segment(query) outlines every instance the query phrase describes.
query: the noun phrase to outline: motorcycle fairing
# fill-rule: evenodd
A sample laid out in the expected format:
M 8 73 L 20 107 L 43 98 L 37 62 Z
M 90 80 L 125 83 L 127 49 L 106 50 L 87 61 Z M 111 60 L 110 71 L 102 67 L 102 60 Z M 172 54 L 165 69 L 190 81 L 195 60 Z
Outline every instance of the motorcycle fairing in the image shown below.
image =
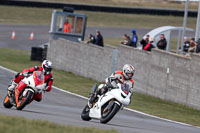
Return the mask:
M 131 93 L 130 93 L 125 97 L 127 98 L 123 98 L 121 95 L 122 90 L 118 89 L 113 89 L 109 91 L 105 94 L 99 97 L 98 101 L 94 104 L 94 106 L 90 109 L 89 116 L 93 118 L 100 119 L 101 117 L 101 110 L 102 110 L 101 108 L 104 104 L 113 99 L 117 99 L 114 101 L 121 106 L 120 101 L 123 105 L 128 105 L 130 103 L 130 99 Z M 120 102 L 118 102 L 119 100 Z

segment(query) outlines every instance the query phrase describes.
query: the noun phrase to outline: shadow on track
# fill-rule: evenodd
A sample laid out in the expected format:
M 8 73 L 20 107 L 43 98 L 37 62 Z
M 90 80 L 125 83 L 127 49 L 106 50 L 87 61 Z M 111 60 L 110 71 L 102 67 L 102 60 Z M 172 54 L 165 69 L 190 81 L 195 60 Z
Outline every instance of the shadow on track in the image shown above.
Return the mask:
M 24 110 L 20 110 L 23 112 L 27 112 L 37 114 L 42 114 L 55 116 L 59 116 L 63 117 L 64 115 L 57 114 L 51 113 L 49 113 L 38 111 Z M 19 110 L 18 109 L 18 111 L 19 111 Z
M 0 108 L 7 110 L 18 111 L 23 113 L 24 112 L 37 114 L 41 114 L 55 116 L 59 116 L 63 117 L 65 115 L 56 114 L 52 113 L 48 113 L 39 111 L 34 111 L 23 109 L 25 110 L 18 110 L 14 108 L 16 107 L 13 107 L 9 109 L 5 108 L 3 106 L 1 107 Z
M 128 125 L 116 124 L 112 123 L 108 123 L 103 125 L 108 126 L 120 127 L 134 129 L 140 129 L 148 131 L 161 132 L 166 133 L 162 131 L 161 130 L 153 129 L 148 129 L 144 127 L 143 128 L 141 127 L 132 126 Z M 92 123 L 96 123 L 103 124 L 97 121 L 93 121 L 95 120 L 92 121 L 88 121 Z

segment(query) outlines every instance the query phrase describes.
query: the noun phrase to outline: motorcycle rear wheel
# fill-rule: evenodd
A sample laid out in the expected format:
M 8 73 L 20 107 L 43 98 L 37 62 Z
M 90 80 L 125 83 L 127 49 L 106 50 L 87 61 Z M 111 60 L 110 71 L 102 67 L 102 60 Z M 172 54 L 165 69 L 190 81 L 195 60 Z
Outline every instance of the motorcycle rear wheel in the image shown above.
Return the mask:
M 111 110 L 108 114 L 104 116 L 102 114 L 102 118 L 100 120 L 101 123 L 105 124 L 111 120 L 116 114 L 119 110 L 120 108 L 120 106 L 116 103 L 115 102 Z
M 10 97 L 9 99 L 8 94 L 4 99 L 3 104 L 5 108 L 11 108 L 13 106 L 10 102 Z
M 90 110 L 88 105 L 86 105 L 81 114 L 82 121 L 83 120 L 87 121 L 91 120 L 91 117 L 89 117 L 89 112 Z
M 20 100 L 19 100 L 17 105 L 16 106 L 17 111 L 18 110 L 22 110 L 31 100 L 34 94 L 32 91 L 27 91 L 27 93 L 25 97 L 24 97 Z

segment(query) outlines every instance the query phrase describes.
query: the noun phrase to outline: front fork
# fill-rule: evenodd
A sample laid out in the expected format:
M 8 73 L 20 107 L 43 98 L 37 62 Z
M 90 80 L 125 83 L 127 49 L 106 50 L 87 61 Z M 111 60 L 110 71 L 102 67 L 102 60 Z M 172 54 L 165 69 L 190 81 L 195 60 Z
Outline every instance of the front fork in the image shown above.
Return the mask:
M 16 105 L 15 94 L 15 90 L 11 91 L 13 92 L 7 92 L 11 94 L 8 94 L 9 100 L 10 98 L 10 103 L 14 105 L 15 106 Z M 8 89 L 8 91 L 9 91 L 9 90 Z

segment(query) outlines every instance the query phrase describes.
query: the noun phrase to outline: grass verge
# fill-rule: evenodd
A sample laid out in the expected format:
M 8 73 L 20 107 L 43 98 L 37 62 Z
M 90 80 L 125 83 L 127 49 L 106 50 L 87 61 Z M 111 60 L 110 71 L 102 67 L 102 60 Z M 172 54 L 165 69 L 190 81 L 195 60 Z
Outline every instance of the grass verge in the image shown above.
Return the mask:
M 102 130 L 92 127 L 86 128 L 82 127 L 70 126 L 65 126 L 53 123 L 47 121 L 35 120 L 30 120 L 19 117 L 15 117 L 2 115 L 0 113 L 0 132 L 3 133 L 39 133 L 37 132 L 44 133 L 117 133 L 117 131 L 113 130 Z M 12 129 L 11 127 L 12 125 Z
M 192 125 L 199 126 L 200 126 L 200 120 L 199 113 L 200 115 L 200 110 L 196 110 L 185 106 L 184 105 L 176 104 L 171 102 L 160 100 L 160 99 L 149 96 L 144 95 L 142 94 L 134 93 L 133 96 L 131 105 L 129 107 L 146 113 L 158 116 L 169 119 L 187 123 Z M 91 79 L 90 79 L 75 75 L 71 73 L 62 71 L 63 70 L 56 70 L 54 69 L 52 73 L 53 73 L 54 77 L 54 85 L 60 88 L 79 94 L 87 97 L 93 84 L 98 82 Z M 31 67 L 35 65 L 40 65 L 41 63 L 40 62 L 30 61 L 30 52 L 28 51 L 18 50 L 4 49 L 0 49 L 0 65 L 16 71 L 21 71 L 25 68 L 27 68 Z
M 88 15 L 88 16 L 87 26 L 91 26 L 112 27 L 119 27 L 140 28 L 148 28 L 152 29 L 161 26 L 169 25 L 174 26 L 182 26 L 183 24 L 183 17 L 166 16 L 162 16 L 134 14 L 129 14 L 111 13 L 95 12 L 81 11 L 77 11 L 75 12 L 82 13 Z M 12 6 L 0 6 L 1 13 L 0 14 L 0 24 L 40 24 L 49 25 L 51 22 L 51 16 L 53 9 L 39 8 L 16 7 Z M 191 28 L 195 28 L 196 26 L 196 18 L 191 18 L 189 17 L 187 22 L 187 26 Z

